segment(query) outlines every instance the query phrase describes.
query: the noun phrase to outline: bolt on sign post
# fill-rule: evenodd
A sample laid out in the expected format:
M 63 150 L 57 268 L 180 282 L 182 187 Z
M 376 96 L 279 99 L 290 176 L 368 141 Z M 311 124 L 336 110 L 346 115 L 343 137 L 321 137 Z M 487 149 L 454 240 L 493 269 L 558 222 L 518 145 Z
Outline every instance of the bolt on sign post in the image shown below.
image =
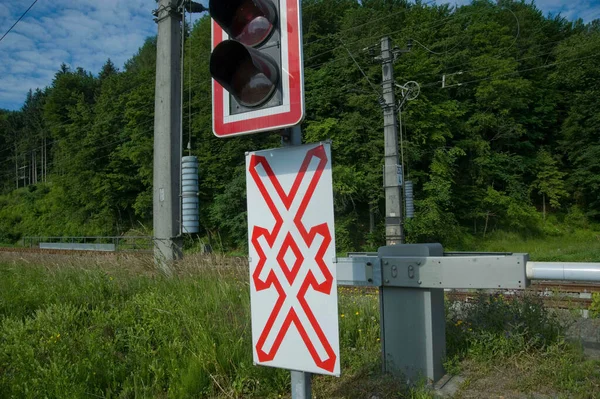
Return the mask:
M 247 191 L 253 357 L 256 364 L 306 372 L 340 376 L 338 310 L 333 209 L 333 199 L 330 143 L 319 143 L 246 153 L 246 169 Z
M 299 124 L 304 116 L 304 81 L 300 0 L 209 0 L 209 11 L 212 18 L 212 53 L 210 59 L 210 72 L 213 79 L 213 133 L 219 137 L 227 137 L 285 128 Z

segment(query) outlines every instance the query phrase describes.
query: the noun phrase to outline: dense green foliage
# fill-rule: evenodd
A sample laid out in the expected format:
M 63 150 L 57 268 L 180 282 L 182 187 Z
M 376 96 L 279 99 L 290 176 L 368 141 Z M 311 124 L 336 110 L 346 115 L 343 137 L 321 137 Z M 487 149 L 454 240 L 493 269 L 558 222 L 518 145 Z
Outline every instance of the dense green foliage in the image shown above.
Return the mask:
M 412 52 L 402 54 L 395 66 L 396 82 L 418 81 L 422 89 L 419 98 L 404 104 L 402 118 L 404 155 L 408 176 L 415 184 L 416 217 L 407 224 L 410 239 L 455 243 L 467 233 L 480 237 L 499 229 L 529 233 L 543 231 L 546 215 L 578 212 L 597 221 L 600 216 L 600 69 L 596 68 L 600 49 L 600 23 L 570 22 L 560 17 L 548 17 L 527 1 L 479 1 L 457 8 L 397 0 L 303 0 L 307 116 L 303 124 L 305 142 L 333 139 L 336 236 L 338 249 L 370 249 L 382 243 L 383 197 L 381 172 L 383 160 L 382 112 L 379 105 L 381 66 L 373 62 L 381 37 L 388 34 L 401 49 L 412 39 Z M 23 236 L 38 234 L 61 235 L 120 234 L 151 221 L 152 145 L 154 97 L 155 39 L 149 39 L 120 72 L 109 60 L 97 76 L 81 69 L 72 70 L 62 65 L 50 87 L 30 93 L 21 111 L 0 113 L 0 187 L 6 195 L 0 196 L 0 242 L 13 242 Z M 279 136 L 271 133 L 224 140 L 212 136 L 209 71 L 210 21 L 204 17 L 189 31 L 185 64 L 192 65 L 191 76 L 186 75 L 184 138 L 192 136 L 192 154 L 200 156 L 201 234 L 225 248 L 240 248 L 246 245 L 244 151 L 279 146 Z M 30 171 L 35 158 L 38 178 Z M 40 176 L 42 165 L 47 165 L 47 176 Z

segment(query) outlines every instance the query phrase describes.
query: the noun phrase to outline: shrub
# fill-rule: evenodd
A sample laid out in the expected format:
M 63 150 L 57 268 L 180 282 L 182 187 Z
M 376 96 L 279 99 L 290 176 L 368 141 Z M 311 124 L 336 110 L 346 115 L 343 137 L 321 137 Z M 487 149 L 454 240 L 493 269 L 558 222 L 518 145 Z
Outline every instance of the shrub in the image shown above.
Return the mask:
M 473 303 L 463 304 L 458 308 L 449 308 L 446 327 L 449 360 L 455 357 L 461 358 L 469 354 L 476 360 L 485 361 L 492 361 L 501 357 L 508 357 L 521 352 L 528 352 L 538 349 L 544 349 L 560 340 L 564 332 L 558 318 L 544 307 L 540 298 L 529 295 L 521 295 L 509 298 L 499 294 L 478 293 Z
M 592 304 L 591 304 L 589 309 L 591 314 L 591 317 L 600 317 L 600 293 L 596 292 L 597 293 L 593 293 L 592 298 Z

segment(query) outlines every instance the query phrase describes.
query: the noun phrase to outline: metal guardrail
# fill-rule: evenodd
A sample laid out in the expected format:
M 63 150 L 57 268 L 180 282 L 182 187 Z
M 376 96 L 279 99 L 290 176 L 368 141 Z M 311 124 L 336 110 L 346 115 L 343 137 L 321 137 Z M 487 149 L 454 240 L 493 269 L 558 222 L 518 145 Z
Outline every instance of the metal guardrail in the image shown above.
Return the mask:
M 39 242 L 39 249 L 62 250 L 92 251 L 115 252 L 117 247 L 112 243 L 57 243 Z
M 87 247 L 99 246 L 102 244 L 108 244 L 113 245 L 116 251 L 152 251 L 154 246 L 153 237 L 149 236 L 92 236 L 52 237 L 39 236 L 35 237 L 24 237 L 22 241 L 23 247 L 36 248 L 42 248 L 44 245 L 39 244 L 58 244 L 63 249 L 70 249 L 75 250 Z M 72 243 L 71 248 L 68 247 Z

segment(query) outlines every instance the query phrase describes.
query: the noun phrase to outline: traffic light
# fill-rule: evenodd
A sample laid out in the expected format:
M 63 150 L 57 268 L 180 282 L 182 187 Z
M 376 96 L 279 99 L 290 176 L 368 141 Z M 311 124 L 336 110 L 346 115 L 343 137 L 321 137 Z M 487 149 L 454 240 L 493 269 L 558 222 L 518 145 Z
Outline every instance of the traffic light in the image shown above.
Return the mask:
M 209 11 L 213 21 L 213 49 L 210 59 L 210 72 L 213 79 L 213 129 L 216 135 L 222 137 L 278 129 L 299 123 L 304 115 L 304 102 L 300 5 L 300 0 L 209 0 Z
M 212 76 L 233 98 L 237 104 L 232 104 L 232 114 L 241 113 L 266 104 L 270 106 L 281 104 L 281 96 L 276 96 L 277 92 L 281 91 L 280 82 L 280 66 L 281 55 L 279 46 L 280 36 L 278 24 L 278 6 L 272 0 L 211 0 L 209 7 L 210 14 L 214 21 L 226 32 L 230 39 L 222 41 L 214 49 L 210 59 L 210 72 Z

